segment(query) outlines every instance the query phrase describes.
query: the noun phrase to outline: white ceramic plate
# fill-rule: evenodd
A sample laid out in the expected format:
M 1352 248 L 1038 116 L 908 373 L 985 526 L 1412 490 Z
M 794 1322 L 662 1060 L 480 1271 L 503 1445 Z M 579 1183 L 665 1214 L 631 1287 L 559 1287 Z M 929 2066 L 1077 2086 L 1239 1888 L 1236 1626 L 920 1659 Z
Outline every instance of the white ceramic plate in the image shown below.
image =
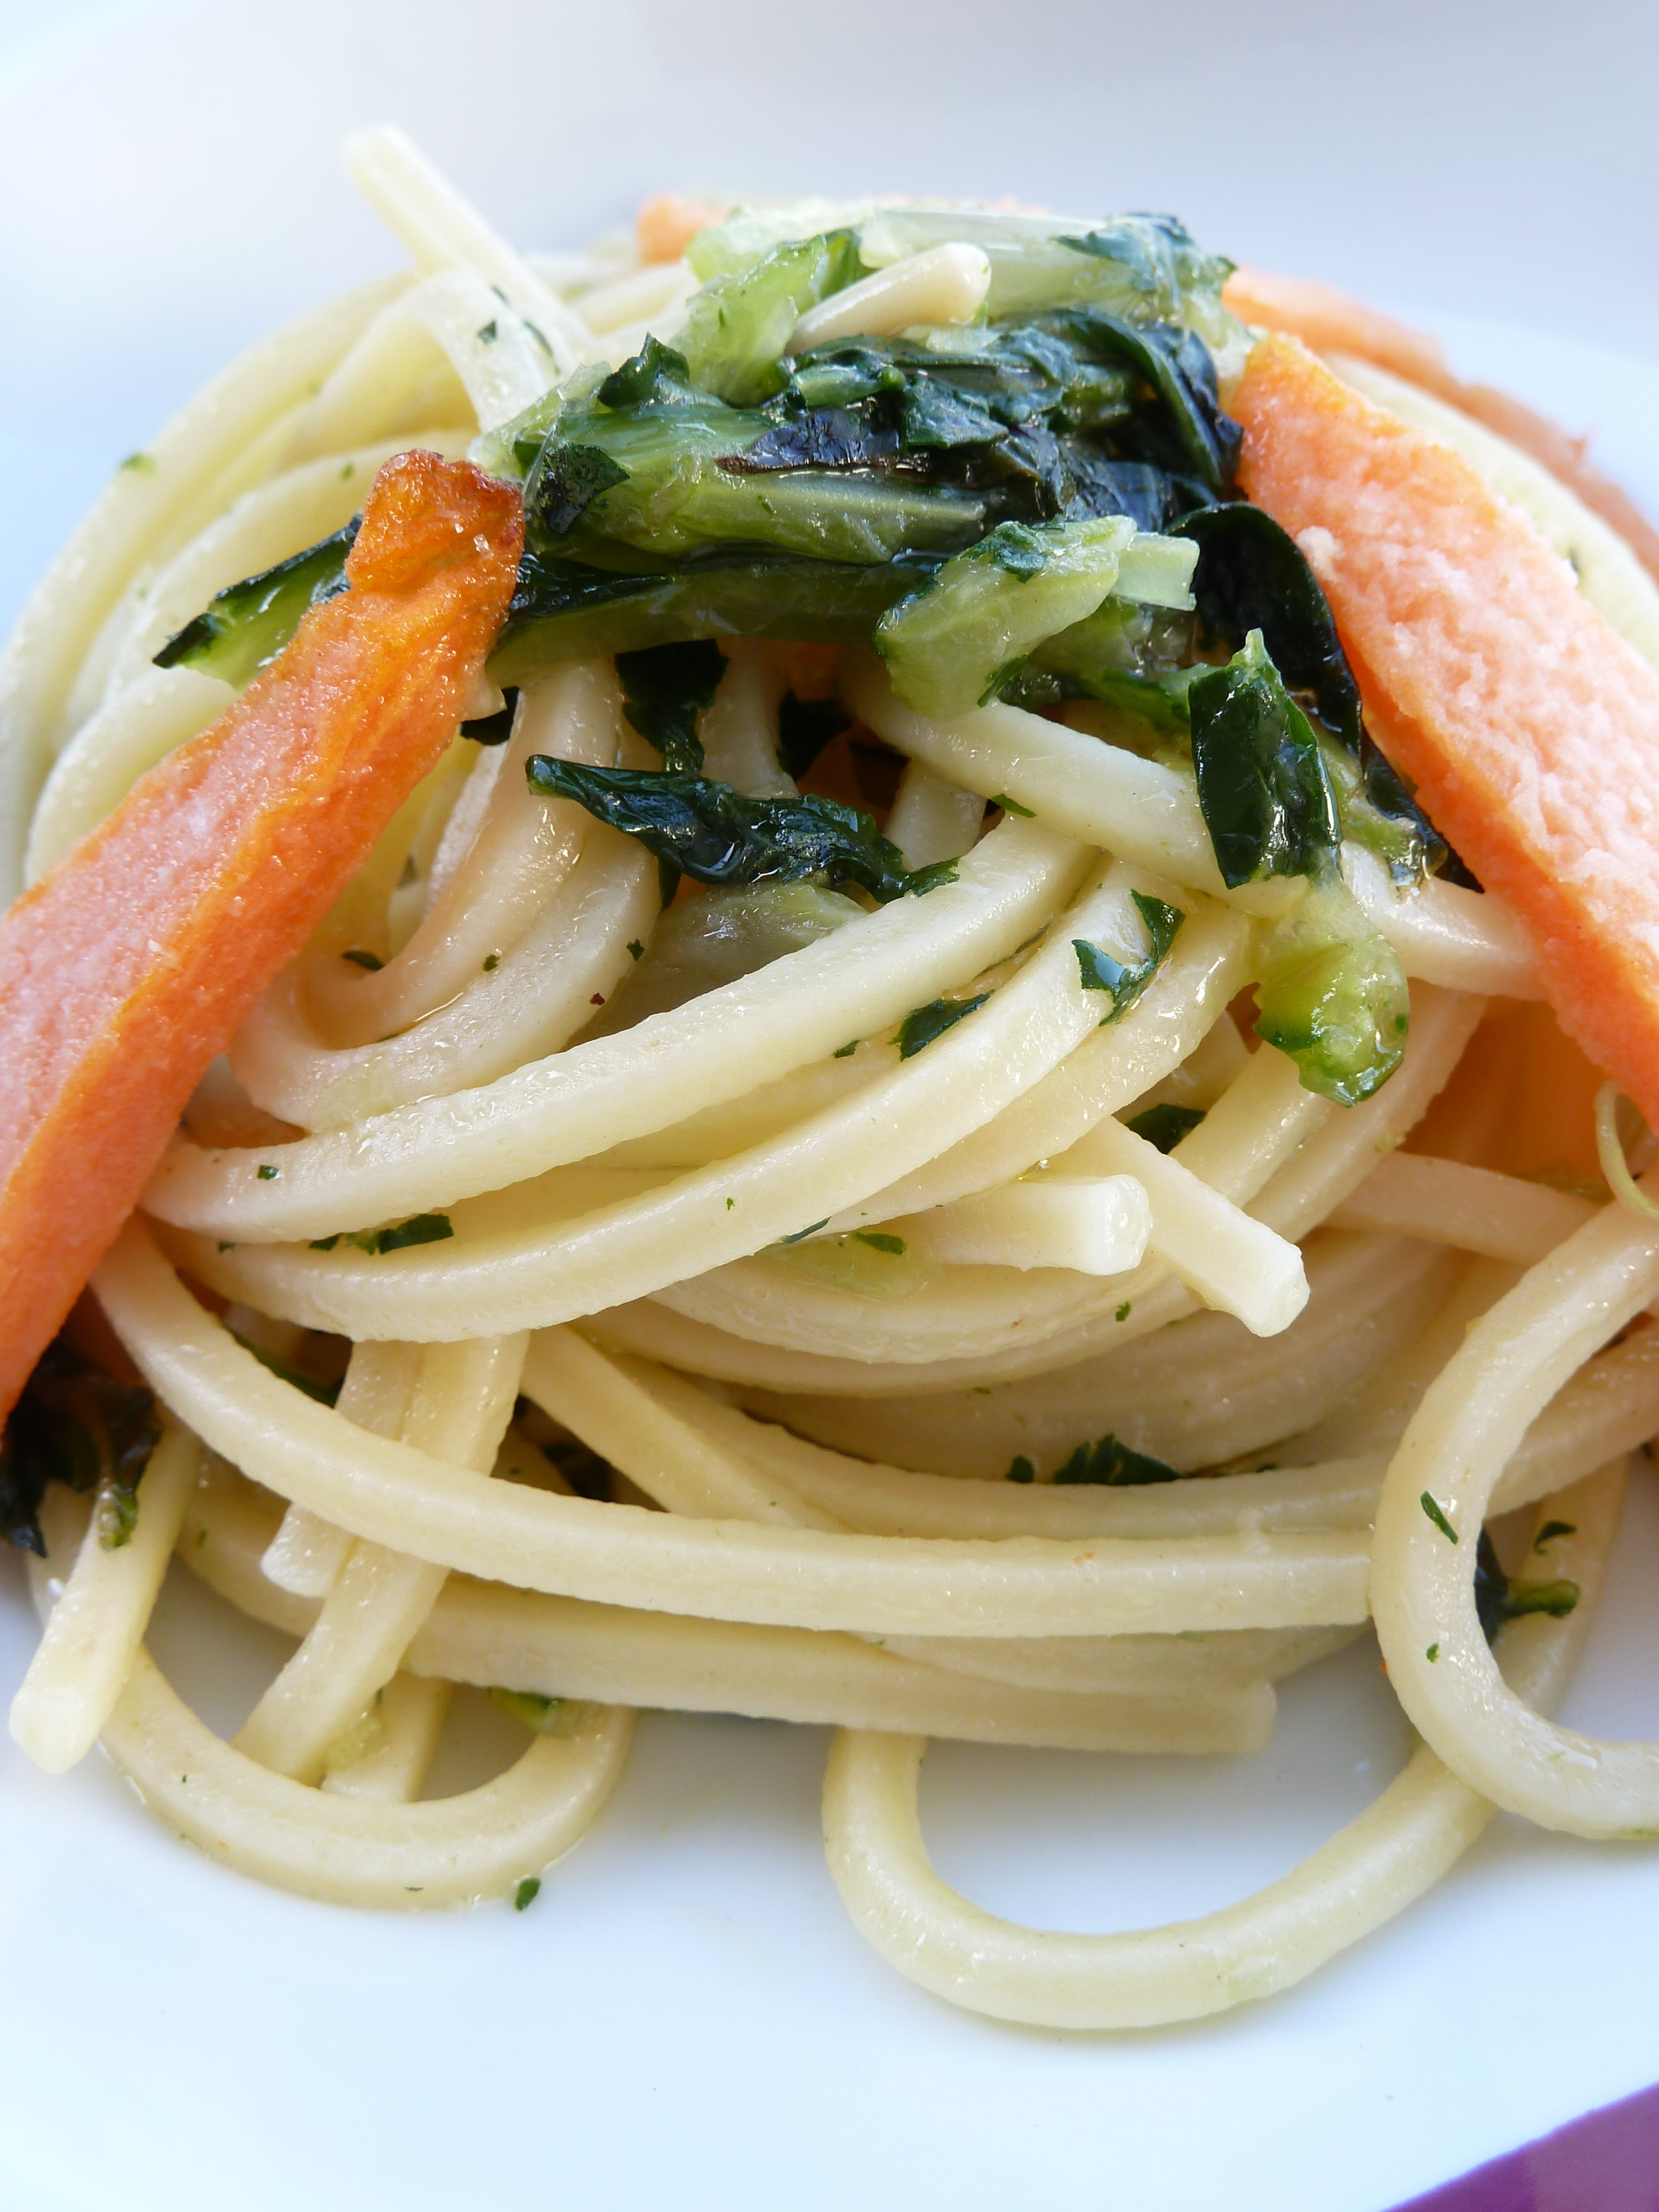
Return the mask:
M 1659 1856 L 1547 1836 L 1501 1820 L 1425 1904 L 1298 1990 L 1223 2021 L 1144 2038 L 1069 2038 L 1000 2028 L 951 2011 L 890 1974 L 843 1920 L 817 1834 L 823 1733 L 732 1721 L 649 1717 L 612 1809 L 526 1911 L 390 1919 L 306 1905 L 227 1875 L 153 1824 L 98 1758 L 56 1782 L 0 1751 L 0 2200 L 10 2212 L 436 2212 L 449 2206 L 1100 2207 L 1131 2212 L 1374 2212 L 1659 2075 L 1651 1963 Z M 0 614 L 8 616 L 109 466 L 223 359 L 271 322 L 394 258 L 339 180 L 331 142 L 349 123 L 389 115 L 410 126 L 525 243 L 568 244 L 659 184 L 941 186 L 1077 204 L 1175 204 L 1211 242 L 1430 307 L 1465 365 L 1596 433 L 1604 462 L 1659 507 L 1659 372 L 1577 342 L 1584 300 L 1632 345 L 1659 331 L 1640 283 L 1634 213 L 1601 196 L 1606 146 L 1642 72 L 1640 43 L 1565 106 L 1548 167 L 1480 101 L 1437 155 L 1433 84 L 1486 67 L 1514 97 L 1553 98 L 1554 50 L 1506 11 L 1407 10 L 1391 43 L 1319 31 L 1291 4 L 1258 12 L 1248 46 L 1219 7 L 1191 9 L 1165 53 L 1099 6 L 999 8 L 848 5 L 781 24 L 781 5 L 636 6 L 331 4 L 100 8 L 79 37 L 0 77 Z M 990 1908 L 1048 1925 L 1106 1929 L 1206 1911 L 1275 1877 L 1370 1799 L 1402 1761 L 1404 1730 L 1368 1643 L 1286 1689 L 1275 1744 L 1257 1761 L 1176 1764 L 936 1747 L 925 1770 L 923 1811 L 940 1871 Z M 1615 1736 L 1659 1728 L 1659 1493 L 1639 1474 L 1602 1621 L 1566 1717 Z M 274 1636 L 229 1637 L 216 1604 L 175 1574 L 153 1632 L 156 1652 L 214 1725 L 234 1728 L 282 1650 Z M 1376 146 L 1310 182 L 1290 157 L 1311 125 L 1392 100 L 1404 165 L 1385 211 Z M 33 1643 L 21 1572 L 0 1565 L 0 1692 L 9 1696 Z M 1502 317 L 1524 270 L 1568 266 L 1574 295 L 1540 286 L 1527 336 Z

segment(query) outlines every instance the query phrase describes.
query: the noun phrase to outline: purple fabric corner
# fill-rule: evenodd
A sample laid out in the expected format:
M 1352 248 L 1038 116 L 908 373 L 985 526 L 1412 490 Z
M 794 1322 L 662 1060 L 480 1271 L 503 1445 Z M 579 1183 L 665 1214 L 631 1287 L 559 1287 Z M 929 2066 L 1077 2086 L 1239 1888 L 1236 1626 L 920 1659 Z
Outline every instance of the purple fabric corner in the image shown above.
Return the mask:
M 1659 2212 L 1659 2086 L 1571 2123 L 1550 2135 L 1410 2201 L 1397 2212 Z

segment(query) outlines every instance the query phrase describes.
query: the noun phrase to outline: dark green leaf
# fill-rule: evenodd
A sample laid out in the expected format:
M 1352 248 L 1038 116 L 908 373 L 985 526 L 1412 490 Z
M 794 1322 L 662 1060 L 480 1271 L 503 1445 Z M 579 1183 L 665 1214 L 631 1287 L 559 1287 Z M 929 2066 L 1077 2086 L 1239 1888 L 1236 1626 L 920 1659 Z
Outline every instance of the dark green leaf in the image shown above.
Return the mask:
M 699 774 L 705 757 L 696 732 L 698 715 L 711 705 L 727 665 L 718 646 L 710 640 L 668 644 L 616 655 L 616 668 L 623 690 L 625 718 L 663 757 L 665 769 L 675 774 Z
M 614 410 L 635 410 L 646 405 L 669 406 L 695 404 L 708 396 L 694 388 L 685 356 L 648 335 L 640 352 L 608 374 L 598 386 L 595 396 L 601 405 Z
M 442 1212 L 430 1212 L 416 1215 L 395 1226 L 382 1229 L 376 1233 L 375 1250 L 382 1254 L 453 1237 L 453 1231 L 449 1217 Z
M 1035 1481 L 1036 1468 L 1031 1459 L 1024 1455 L 1017 1455 L 1012 1462 L 1004 1480 L 1023 1484 L 1030 1484 Z
M 1168 1154 L 1206 1118 L 1204 1109 L 1165 1103 L 1153 1106 L 1129 1120 L 1126 1126 L 1164 1154 Z
M 1374 824 L 1367 825 L 1357 810 L 1344 809 L 1344 834 L 1360 836 L 1388 860 L 1396 880 L 1409 881 L 1441 866 L 1446 850 L 1369 735 L 1364 725 L 1359 692 L 1343 651 L 1328 600 L 1304 556 L 1288 532 L 1259 507 L 1241 502 L 1200 508 L 1173 526 L 1173 534 L 1191 538 L 1200 548 L 1193 587 L 1206 640 L 1235 652 L 1257 629 L 1287 689 L 1304 696 L 1323 726 L 1353 757 Z
M 157 666 L 186 665 L 242 689 L 285 647 L 307 610 L 346 590 L 345 560 L 360 527 L 360 517 L 336 533 L 276 566 L 228 587 L 215 597 L 206 610 L 169 640 L 153 658 Z
M 1068 337 L 1093 358 L 1115 360 L 1140 374 L 1152 404 L 1143 402 L 1136 416 L 1137 441 L 1146 449 L 1137 457 L 1164 468 L 1189 472 L 1217 495 L 1231 485 L 1242 443 L 1242 431 L 1219 407 L 1213 362 L 1200 338 L 1172 324 L 1137 325 L 1091 309 L 1081 308 L 1045 319 L 1045 325 Z
M 1094 1443 L 1080 1444 L 1053 1475 L 1055 1485 L 1098 1484 L 1115 1486 L 1147 1485 L 1179 1480 L 1179 1471 L 1158 1458 L 1133 1450 L 1109 1432 Z
M 1130 895 L 1146 926 L 1149 941 L 1148 951 L 1139 962 L 1127 966 L 1087 940 L 1073 940 L 1085 991 L 1109 994 L 1113 1005 L 1103 1024 L 1120 1019 L 1146 989 L 1169 952 L 1184 917 L 1182 911 L 1138 892 Z
M 616 486 L 629 480 L 629 471 L 599 445 L 568 442 L 550 435 L 542 447 L 524 485 L 526 524 L 549 540 L 562 537 L 585 515 L 592 502 Z
M 1335 805 L 1314 730 L 1280 680 L 1257 629 L 1229 664 L 1199 676 L 1188 690 L 1198 798 L 1223 878 L 1231 888 L 1271 875 L 1316 875 L 1332 866 L 1340 838 Z
M 530 788 L 541 795 L 573 800 L 698 883 L 716 885 L 793 881 L 820 876 L 832 889 L 853 882 L 882 902 L 933 888 L 941 879 L 935 870 L 907 872 L 899 852 L 860 811 L 824 798 L 750 799 L 722 783 L 684 775 L 593 768 L 537 755 L 526 764 Z
M 896 1038 L 901 1061 L 913 1056 L 985 1003 L 993 994 L 988 991 L 965 1000 L 939 999 L 909 1012 L 901 1025 Z
M 870 467 L 894 458 L 900 447 L 897 432 L 877 423 L 868 414 L 836 407 L 823 407 L 787 416 L 741 453 L 722 460 L 719 465 L 728 471 L 751 473 L 803 468 Z

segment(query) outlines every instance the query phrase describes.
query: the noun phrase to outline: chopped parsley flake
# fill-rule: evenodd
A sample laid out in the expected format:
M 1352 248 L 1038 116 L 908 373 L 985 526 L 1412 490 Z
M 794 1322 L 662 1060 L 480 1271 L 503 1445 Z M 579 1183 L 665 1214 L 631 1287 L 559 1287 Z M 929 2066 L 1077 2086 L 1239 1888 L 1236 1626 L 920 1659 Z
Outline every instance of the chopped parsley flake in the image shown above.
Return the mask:
M 541 1883 L 538 1877 L 526 1877 L 518 1885 L 514 1892 L 514 1905 L 515 1911 L 522 1912 L 533 1902 L 539 1893 Z
M 259 1164 L 256 1170 L 257 1179 L 265 1182 L 277 1179 L 280 1171 L 276 1164 Z
M 380 971 L 385 965 L 380 957 L 370 950 L 361 948 L 351 948 L 343 951 L 340 957 L 369 972 Z
M 1459 1541 L 1458 1534 L 1443 1511 L 1426 1489 L 1420 1496 L 1419 1503 L 1425 1514 L 1439 1532 L 1455 1545 Z
M 1024 1455 L 1016 1455 L 1007 1469 L 1005 1480 L 1021 1484 L 1031 1484 L 1035 1481 L 1036 1468 L 1030 1458 Z
M 493 973 L 500 967 L 501 955 L 493 951 L 485 957 L 482 963 L 482 969 L 484 973 Z
M 906 1240 L 890 1233 L 877 1231 L 854 1231 L 853 1239 L 877 1251 L 895 1256 L 902 1256 L 907 1252 Z
M 908 1059 L 987 1002 L 992 993 L 988 990 L 965 1000 L 937 999 L 908 1014 L 898 1030 L 896 1041 L 901 1061 Z
M 642 956 L 644 948 L 641 940 L 635 939 L 629 941 L 626 948 L 634 961 L 638 962 Z
M 1550 1520 L 1540 1528 L 1531 1548 L 1535 1553 L 1540 1553 L 1553 1540 L 1562 1536 L 1577 1534 L 1576 1525 L 1559 1520 Z
M 153 472 L 156 465 L 152 456 L 142 450 L 130 454 L 122 460 L 118 465 L 119 472 L 145 473 Z
M 426 1212 L 413 1217 L 401 1224 L 377 1230 L 335 1233 L 326 1237 L 311 1240 L 310 1249 L 327 1252 L 343 1243 L 370 1255 L 376 1255 L 449 1238 L 454 1234 L 449 1217 L 442 1212 Z
M 1115 1309 L 1115 1322 L 1121 1323 L 1130 1316 L 1133 1310 L 1132 1302 L 1125 1301 Z
M 1024 818 L 1035 818 L 1034 811 L 1012 799 L 1006 793 L 1000 793 L 989 802 L 1011 815 Z
M 838 1059 L 852 1056 L 856 1053 L 858 1042 L 855 1040 L 835 1050 L 832 1058 Z
M 786 1236 L 780 1240 L 782 1245 L 793 1245 L 813 1235 L 818 1231 L 828 1225 L 828 1216 L 802 1230 Z
M 1439 1644 L 1437 1640 L 1426 1648 L 1425 1657 L 1430 1663 L 1435 1663 L 1437 1660 L 1439 1650 Z
M 495 342 L 498 337 L 498 319 L 493 319 L 480 327 L 475 334 L 480 343 L 489 343 Z

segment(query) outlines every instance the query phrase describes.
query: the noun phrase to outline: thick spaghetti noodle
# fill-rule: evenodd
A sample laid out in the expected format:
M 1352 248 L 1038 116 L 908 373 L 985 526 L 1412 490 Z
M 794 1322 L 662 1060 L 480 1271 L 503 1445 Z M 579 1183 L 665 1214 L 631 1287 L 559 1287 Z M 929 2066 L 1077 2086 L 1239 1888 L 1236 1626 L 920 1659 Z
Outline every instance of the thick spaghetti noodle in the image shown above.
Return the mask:
M 521 483 L 532 536 L 489 700 L 404 806 L 307 951 L 240 1026 L 94 1282 L 100 1310 L 162 1411 L 147 1471 L 40 1498 L 42 1645 L 11 1713 L 14 1735 L 53 1771 L 102 1742 L 159 1814 L 240 1869 L 317 1897 L 394 1907 L 500 1896 L 541 1871 L 601 1815 L 640 1705 L 836 1723 L 823 1808 L 830 1868 L 855 1924 L 897 1968 L 960 2005 L 1068 2027 L 1144 2027 L 1220 2009 L 1291 1983 L 1420 1895 L 1503 1806 L 1587 1836 L 1659 1831 L 1659 1750 L 1589 1743 L 1545 1719 L 1589 1628 L 1632 1454 L 1659 1427 L 1659 1232 L 1597 1182 L 1586 1070 L 1543 1008 L 1527 934 L 1499 900 L 1436 872 L 1437 841 L 1370 745 L 1317 585 L 1291 544 L 1244 535 L 1224 403 L 1253 343 L 1185 233 L 909 204 L 758 211 L 684 240 L 661 204 L 630 245 L 540 264 L 511 250 L 392 132 L 358 141 L 351 164 L 415 266 L 272 338 L 192 404 L 113 484 L 31 602 L 4 663 L 5 866 L 37 882 L 279 650 L 383 461 L 417 447 Z M 927 1736 L 1170 1755 L 1260 1751 L 1280 1679 L 1348 1641 L 1372 1617 L 1420 1747 L 1376 1804 L 1281 1882 L 1204 1921 L 1109 1938 L 1056 1936 L 994 1921 L 938 1880 L 917 1829 L 915 1777 Z M 1639 653 L 1659 660 L 1659 592 L 1623 541 L 1536 461 L 1419 386 L 1338 356 L 1355 388 L 1458 452 L 1576 565 L 1581 592 Z M 232 1744 L 204 1729 L 144 1652 L 144 1624 L 171 1557 L 296 1644 Z M 451 1683 L 486 1686 L 534 1732 L 516 1766 L 461 1798 L 421 1797 Z

